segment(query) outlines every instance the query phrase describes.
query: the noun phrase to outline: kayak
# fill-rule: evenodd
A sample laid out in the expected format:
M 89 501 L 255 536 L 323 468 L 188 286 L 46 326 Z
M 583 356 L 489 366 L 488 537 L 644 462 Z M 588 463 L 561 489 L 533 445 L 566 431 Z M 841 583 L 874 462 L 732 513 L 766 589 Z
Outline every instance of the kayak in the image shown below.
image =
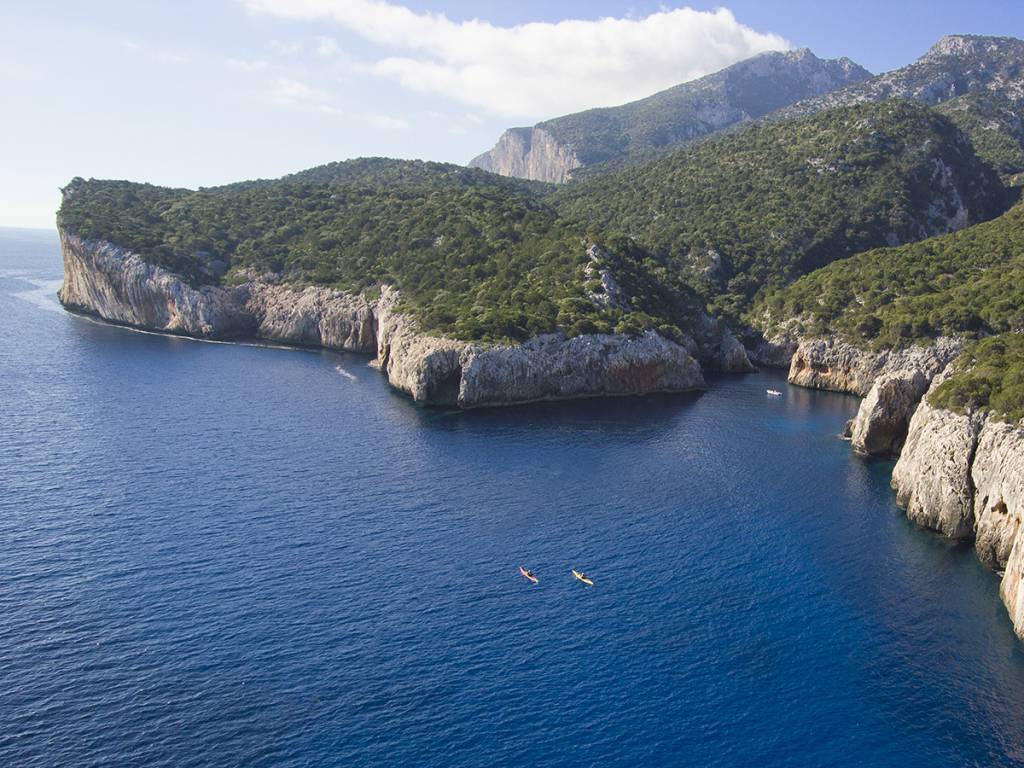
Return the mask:
M 589 586 L 594 586 L 593 580 L 588 577 L 583 573 L 573 569 L 572 572 L 573 575 L 576 579 Z
M 520 566 L 519 569 L 520 574 L 534 584 L 539 584 L 539 579 L 530 570 L 525 568 L 524 566 Z

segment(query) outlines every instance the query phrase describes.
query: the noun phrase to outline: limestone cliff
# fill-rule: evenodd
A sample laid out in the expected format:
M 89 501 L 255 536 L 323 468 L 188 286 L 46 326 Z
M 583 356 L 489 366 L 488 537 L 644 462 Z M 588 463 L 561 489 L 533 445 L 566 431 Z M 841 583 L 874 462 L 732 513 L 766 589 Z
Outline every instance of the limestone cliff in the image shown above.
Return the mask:
M 866 455 L 890 455 L 899 453 L 908 429 L 909 422 L 929 384 L 929 377 L 919 368 L 909 369 L 881 374 L 876 380 L 861 405 L 855 418 L 850 426 L 850 437 L 855 450 Z
M 978 436 L 981 426 L 978 419 L 934 408 L 925 401 L 918 406 L 911 420 L 908 435 L 899 460 L 894 468 L 892 479 L 898 505 L 905 509 L 908 516 L 920 525 L 956 539 L 972 538 L 974 534 L 974 512 L 970 472 Z
M 912 418 L 909 433 L 892 479 L 898 502 L 915 522 L 954 538 L 973 540 L 978 557 L 992 569 L 1003 572 L 1000 594 L 1018 634 L 1024 639 L 1024 537 L 1021 532 L 1024 515 L 1024 425 L 1004 423 L 980 414 L 958 414 L 931 406 L 926 395 Z
M 930 380 L 961 352 L 963 345 L 961 339 L 941 338 L 931 345 L 910 347 L 902 350 L 889 350 L 877 352 L 866 350 L 835 338 L 813 338 L 800 341 L 790 362 L 789 382 L 804 387 L 854 393 L 863 397 L 868 394 L 878 377 L 885 374 L 918 369 Z
M 571 178 L 571 172 L 581 165 L 573 147 L 558 143 L 552 135 L 542 128 L 510 128 L 500 137 L 495 147 L 471 160 L 468 165 L 502 175 L 554 183 L 565 183 Z
M 61 231 L 66 279 L 58 297 L 68 307 L 133 327 L 204 338 L 233 339 L 250 337 L 285 343 L 377 354 L 377 363 L 391 385 L 423 403 L 467 408 L 552 399 L 692 390 L 705 387 L 701 369 L 687 348 L 650 331 L 638 337 L 616 334 L 567 337 L 557 334 L 538 337 L 516 346 L 489 345 L 428 336 L 419 332 L 413 319 L 399 310 L 399 291 L 384 285 L 377 301 L 325 287 L 312 286 L 301 289 L 279 284 L 273 276 L 255 276 L 239 286 L 191 286 L 174 273 L 146 263 L 136 254 L 104 241 L 87 241 Z M 733 348 L 725 351 L 738 364 Z

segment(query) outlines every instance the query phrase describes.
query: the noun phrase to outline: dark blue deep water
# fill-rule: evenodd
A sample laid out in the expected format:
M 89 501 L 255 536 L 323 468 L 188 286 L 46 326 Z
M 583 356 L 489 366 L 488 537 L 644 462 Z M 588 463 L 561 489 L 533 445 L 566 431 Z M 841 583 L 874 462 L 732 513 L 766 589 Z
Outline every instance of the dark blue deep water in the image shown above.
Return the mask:
M 857 405 L 853 398 L 788 388 L 779 374 L 717 378 L 706 394 L 576 402 L 467 413 L 417 409 L 356 356 L 195 342 L 133 332 L 65 314 L 54 301 L 61 268 L 54 234 L 6 230 L 0 244 L 0 766 L 966 766 L 1024 765 L 1024 654 L 997 599 L 997 580 L 965 549 L 913 528 L 892 504 L 888 463 L 860 461 L 835 436 Z M 571 579 L 570 567 L 584 568 L 597 582 L 591 590 Z M 535 588 L 516 574 L 521 562 L 541 576 Z M 767 386 L 786 390 L 782 399 L 766 399 Z

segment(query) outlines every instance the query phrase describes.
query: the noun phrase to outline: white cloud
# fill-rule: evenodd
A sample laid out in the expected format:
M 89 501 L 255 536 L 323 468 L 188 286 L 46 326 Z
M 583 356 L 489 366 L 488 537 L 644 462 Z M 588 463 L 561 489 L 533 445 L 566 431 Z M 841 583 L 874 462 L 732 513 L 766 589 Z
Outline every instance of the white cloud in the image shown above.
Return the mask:
M 283 56 L 295 56 L 302 52 L 302 43 L 293 41 L 291 42 L 284 42 L 277 40 L 270 40 L 268 46 L 274 53 Z
M 607 18 L 499 27 L 481 20 L 454 22 L 441 14 L 419 13 L 384 0 L 240 0 L 249 10 L 299 20 L 329 20 L 388 50 L 389 54 L 363 67 L 368 71 L 397 81 L 411 90 L 438 94 L 500 115 L 530 117 L 560 114 L 590 107 L 623 103 L 716 70 L 757 53 L 788 48 L 789 43 L 777 35 L 760 33 L 739 23 L 727 8 L 708 13 L 687 8 L 666 9 L 643 17 Z
M 171 64 L 183 64 L 192 62 L 192 56 L 185 52 L 162 48 L 125 39 L 120 42 L 121 48 L 132 55 L 148 55 L 153 61 Z
M 228 58 L 226 61 L 228 68 L 236 71 L 249 72 L 254 72 L 264 70 L 268 67 L 268 62 L 261 60 L 252 60 L 232 58 Z
M 377 127 L 386 130 L 392 131 L 405 130 L 409 128 L 410 124 L 404 119 L 382 114 L 364 114 L 359 116 Z
M 339 53 L 339 46 L 334 38 L 326 36 L 321 36 L 316 38 L 316 46 L 315 51 L 318 56 L 326 58 L 332 57 Z
M 330 94 L 322 90 L 314 88 L 303 82 L 289 78 L 279 77 L 271 82 L 268 96 L 271 101 L 282 106 L 297 107 L 310 107 L 323 110 L 324 107 L 330 107 Z

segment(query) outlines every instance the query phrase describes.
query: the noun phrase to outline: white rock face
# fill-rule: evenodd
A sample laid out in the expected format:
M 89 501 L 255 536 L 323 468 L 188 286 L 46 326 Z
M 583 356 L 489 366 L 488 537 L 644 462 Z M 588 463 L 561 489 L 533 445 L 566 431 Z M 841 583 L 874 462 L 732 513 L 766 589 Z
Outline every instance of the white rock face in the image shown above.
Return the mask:
M 413 320 L 397 310 L 399 293 L 385 285 L 377 302 L 324 287 L 293 288 L 256 279 L 234 288 L 212 287 L 192 288 L 171 272 L 145 263 L 137 255 L 109 243 L 82 240 L 62 232 L 66 279 L 59 296 L 64 305 L 116 322 L 152 330 L 223 339 L 255 337 L 286 343 L 377 354 L 378 366 L 392 385 L 422 403 L 470 408 L 551 399 L 683 391 L 705 387 L 701 369 L 687 348 L 651 332 L 635 338 L 623 335 L 592 335 L 569 338 L 559 335 L 541 336 L 517 347 L 474 344 L 420 334 Z
M 457 404 L 465 408 L 526 401 L 687 391 L 705 387 L 699 365 L 684 347 L 664 338 L 651 330 L 638 337 L 596 334 L 567 338 L 560 334 L 543 335 L 530 340 L 521 345 L 470 349 L 461 359 L 462 377 Z
M 500 137 L 495 147 L 470 161 L 470 166 L 507 176 L 554 183 L 563 183 L 571 179 L 571 172 L 581 165 L 573 148 L 559 143 L 544 128 L 510 128 Z
M 261 338 L 295 344 L 353 351 L 374 351 L 376 347 L 376 319 L 373 306 L 362 296 L 356 296 L 328 288 L 311 286 L 297 292 L 285 286 L 253 281 L 248 287 L 249 294 L 245 309 L 259 321 L 256 333 Z
M 850 435 L 853 447 L 858 452 L 870 455 L 891 455 L 899 453 L 908 430 L 909 422 L 921 398 L 928 388 L 931 379 L 918 368 L 880 374 L 859 409 L 858 413 L 851 426 Z
M 980 419 L 933 408 L 924 398 L 914 413 L 900 458 L 893 471 L 892 482 L 898 505 L 906 510 L 908 516 L 920 525 L 956 539 L 972 538 L 974 533 L 974 501 L 970 473 L 981 425 Z
M 1024 638 L 1024 537 L 1022 533 L 1024 514 L 1024 425 L 1003 423 L 978 414 L 964 415 L 931 407 L 926 395 L 912 418 L 906 444 L 894 470 L 892 483 L 897 492 L 897 501 L 917 523 L 954 538 L 974 539 L 977 556 L 991 569 L 1004 570 L 1000 592 L 1018 635 Z
M 84 241 L 61 231 L 65 278 L 59 293 L 59 300 L 68 307 L 89 312 L 116 323 L 199 337 L 225 337 L 248 334 L 254 330 L 253 318 L 242 309 L 246 292 L 205 287 L 193 288 L 169 271 L 146 263 L 137 255 L 107 242 Z
M 930 380 L 946 367 L 963 349 L 962 339 L 941 338 L 929 346 L 915 346 L 900 350 L 877 352 L 867 351 L 835 338 L 814 338 L 800 341 L 790 363 L 789 383 L 810 388 L 825 389 L 867 396 L 877 378 L 884 374 L 918 370 Z
M 1024 506 L 1024 428 L 990 420 L 985 423 L 979 437 L 971 471 L 971 478 L 974 489 L 974 513 L 976 520 L 976 549 L 983 562 L 995 569 L 1008 569 L 1015 547 L 1024 547 L 1019 535 Z M 1021 565 L 1019 556 L 1017 566 Z

